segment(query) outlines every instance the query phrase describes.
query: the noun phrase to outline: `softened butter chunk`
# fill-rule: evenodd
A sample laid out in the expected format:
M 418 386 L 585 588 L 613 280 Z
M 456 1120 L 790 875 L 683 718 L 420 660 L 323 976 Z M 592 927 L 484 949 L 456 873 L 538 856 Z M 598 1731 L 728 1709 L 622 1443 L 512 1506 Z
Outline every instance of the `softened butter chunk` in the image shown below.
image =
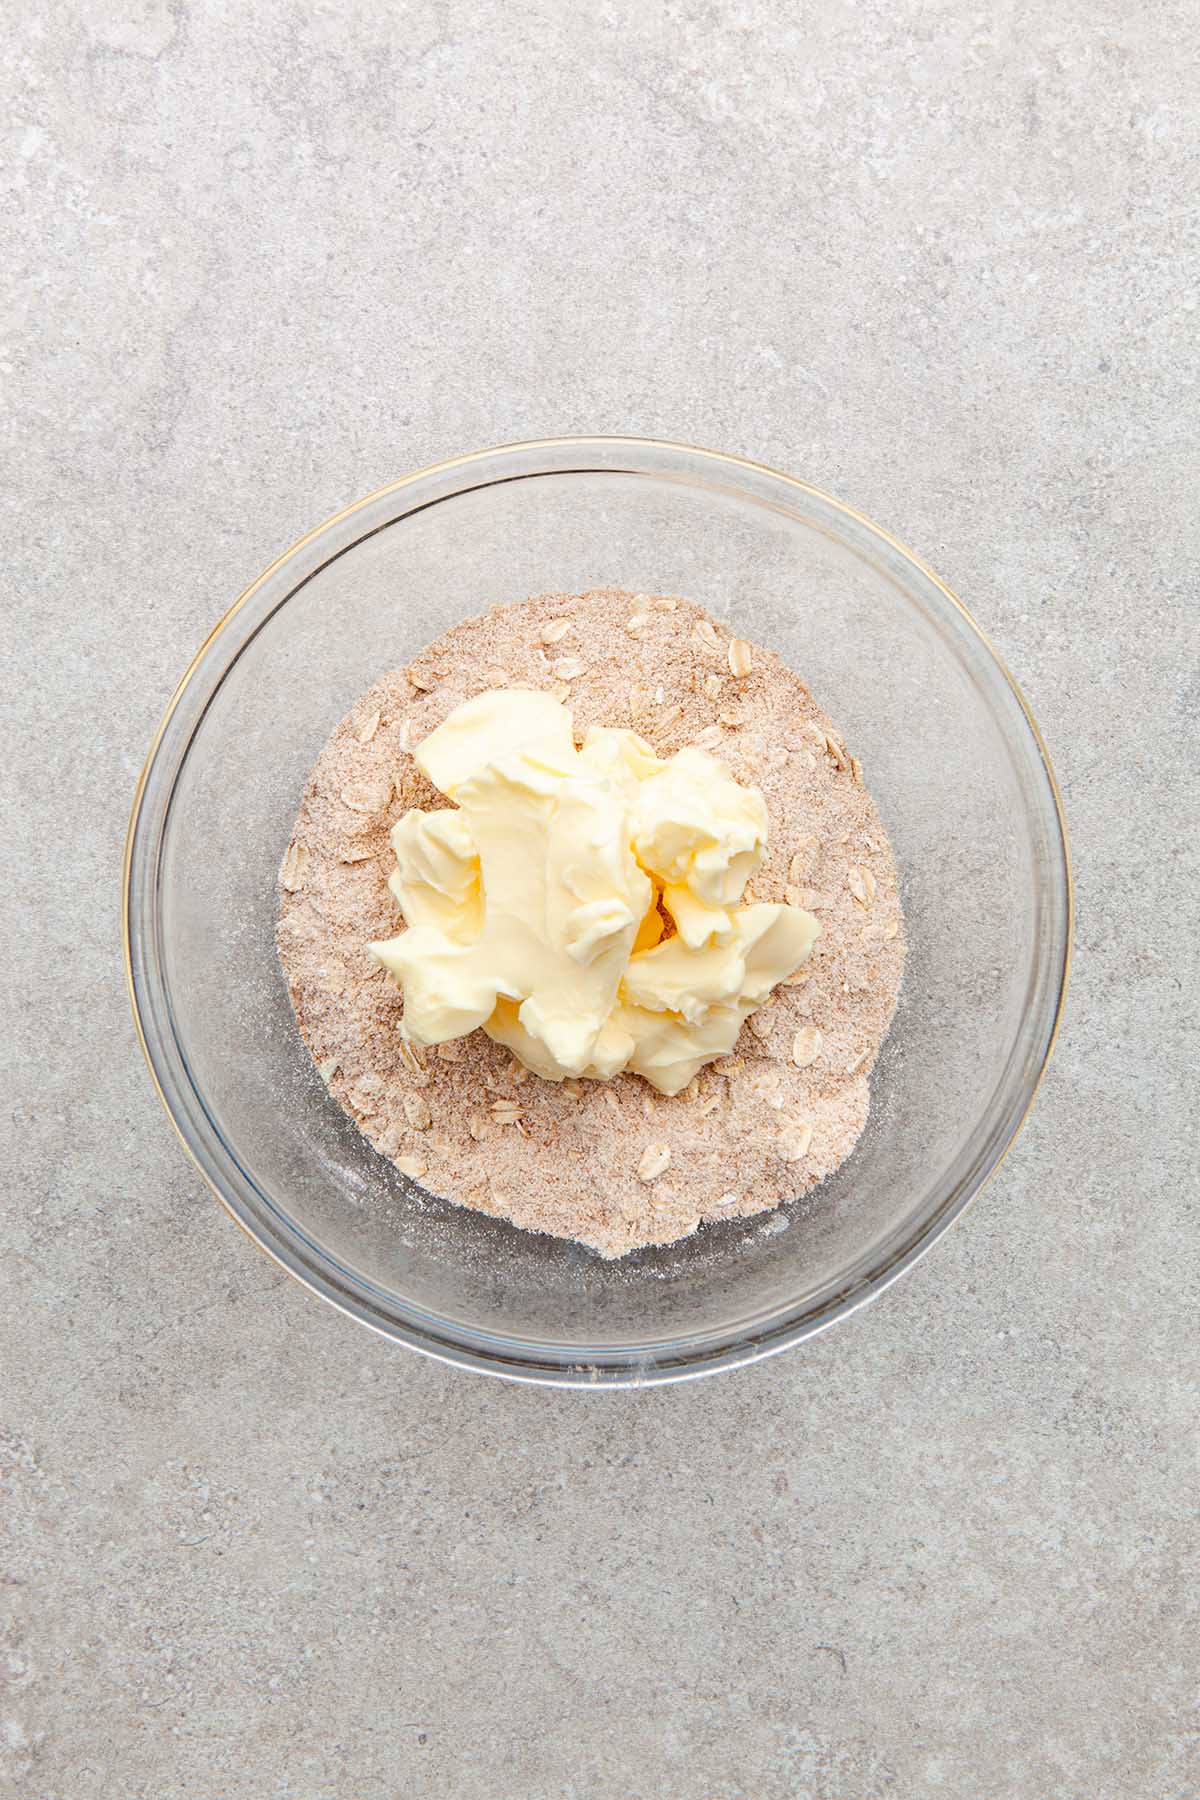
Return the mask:
M 390 839 L 397 863 L 388 884 L 410 926 L 426 925 L 441 929 L 455 942 L 471 943 L 478 935 L 483 918 L 479 855 L 463 814 L 454 809 L 432 813 L 412 809 L 393 827 Z
M 576 759 L 571 716 L 552 696 L 535 691 L 504 689 L 486 692 L 460 705 L 413 752 L 417 765 L 441 792 L 455 799 L 459 785 L 498 757 L 522 750 L 554 767 L 569 768 Z
M 767 809 L 760 791 L 737 783 L 721 762 L 697 748 L 682 749 L 640 784 L 633 808 L 634 849 L 641 865 L 670 888 L 688 890 L 695 899 L 717 909 L 736 905 L 751 874 L 760 864 L 768 835 Z
M 415 751 L 417 764 L 457 805 L 450 812 L 410 812 L 392 831 L 398 867 L 389 881 L 410 929 L 370 949 L 404 987 L 404 1032 L 415 1044 L 432 1045 L 481 1027 L 547 1080 L 583 1076 L 604 1081 L 628 1068 L 670 1095 L 680 1090 L 703 1063 L 730 1050 L 747 1014 L 806 959 L 820 929 L 812 915 L 782 905 L 737 906 L 746 881 L 761 860 L 768 833 L 762 794 L 738 784 L 717 760 L 692 748 L 664 761 L 633 731 L 592 728 L 577 751 L 569 711 L 548 695 L 522 690 L 494 690 L 461 705 Z M 664 939 L 663 908 L 676 924 L 676 935 Z

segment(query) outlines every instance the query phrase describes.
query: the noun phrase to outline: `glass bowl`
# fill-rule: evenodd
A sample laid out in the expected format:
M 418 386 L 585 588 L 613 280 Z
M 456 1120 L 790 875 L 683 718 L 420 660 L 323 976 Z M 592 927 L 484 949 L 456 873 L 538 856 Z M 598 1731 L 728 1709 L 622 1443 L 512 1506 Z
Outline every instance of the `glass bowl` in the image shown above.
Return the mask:
M 665 1382 L 744 1364 L 810 1337 L 884 1290 L 948 1229 L 1002 1158 L 1029 1108 L 1053 1043 L 1068 977 L 1072 908 L 1065 828 L 1047 753 L 1017 688 L 969 614 L 929 569 L 864 517 L 804 483 L 742 459 L 662 442 L 574 437 L 487 450 L 426 469 L 373 494 L 313 531 L 253 582 L 202 647 L 167 708 L 136 793 L 125 860 L 125 947 L 134 1014 L 153 1079 L 184 1145 L 225 1207 L 261 1247 L 309 1288 L 385 1336 L 458 1366 L 518 1379 L 572 1385 Z M 780 1212 L 706 1227 L 684 1242 L 607 1263 L 577 1245 L 525 1232 L 426 1195 L 375 1153 L 326 1092 L 295 1029 L 273 946 L 277 874 L 308 772 L 332 727 L 366 688 L 464 616 L 535 592 L 607 586 L 685 594 L 800 671 L 863 762 L 901 869 L 910 950 L 901 1004 L 874 1076 L 871 1121 L 854 1155 L 824 1185 Z

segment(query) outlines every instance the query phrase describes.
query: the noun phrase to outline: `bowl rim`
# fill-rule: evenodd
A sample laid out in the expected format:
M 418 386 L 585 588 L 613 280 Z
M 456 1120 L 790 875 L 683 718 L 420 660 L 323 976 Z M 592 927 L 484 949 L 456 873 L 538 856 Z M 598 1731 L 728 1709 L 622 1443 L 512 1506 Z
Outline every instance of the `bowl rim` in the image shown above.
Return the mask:
M 219 1204 L 258 1249 L 308 1290 L 384 1338 L 452 1366 L 527 1384 L 597 1388 L 640 1386 L 683 1381 L 756 1362 L 821 1333 L 877 1297 L 927 1253 L 967 1209 L 1002 1164 L 1022 1130 L 1043 1083 L 1061 1026 L 1069 987 L 1075 935 L 1075 897 L 1069 834 L 1059 786 L 1046 743 L 1027 699 L 999 651 L 962 600 L 920 556 L 866 514 L 811 483 L 750 458 L 667 439 L 625 434 L 571 434 L 503 443 L 431 463 L 374 490 L 331 515 L 292 543 L 251 581 L 205 637 L 182 674 L 161 716 L 136 783 L 124 848 L 122 878 L 122 932 L 125 975 L 135 1030 L 152 1085 L 186 1154 Z M 621 448 L 695 457 L 714 466 L 769 477 L 835 511 L 877 539 L 931 582 L 982 646 L 1015 699 L 1032 738 L 1046 778 L 1062 855 L 1062 952 L 1053 1014 L 1043 1053 L 1022 1108 L 993 1162 L 881 1269 L 859 1285 L 826 1303 L 818 1314 L 676 1362 L 643 1359 L 619 1364 L 547 1361 L 474 1351 L 436 1334 L 369 1314 L 352 1294 L 327 1277 L 320 1281 L 260 1236 L 238 1212 L 200 1161 L 162 1084 L 149 1043 L 135 979 L 133 943 L 133 867 L 147 785 L 172 718 L 211 648 L 269 579 L 301 551 L 361 511 L 414 485 L 501 456 L 586 451 L 592 446 L 610 454 Z

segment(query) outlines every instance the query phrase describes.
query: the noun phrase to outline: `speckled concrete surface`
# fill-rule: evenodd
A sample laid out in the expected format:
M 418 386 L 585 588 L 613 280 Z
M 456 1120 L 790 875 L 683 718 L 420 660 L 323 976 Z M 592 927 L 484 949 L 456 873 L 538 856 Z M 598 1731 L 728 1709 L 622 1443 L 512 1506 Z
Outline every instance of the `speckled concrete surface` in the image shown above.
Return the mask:
M 6 719 L 5 1256 L 0 1264 L 4 1499 L 0 1787 L 30 1800 L 393 1800 L 393 1796 L 693 1800 L 925 1796 L 1179 1800 L 1198 1793 L 1196 1560 L 1195 834 L 1185 815 L 1196 750 L 1198 77 L 1195 6 L 1102 0 L 614 5 L 162 4 L 18 5 L 3 36 Z M 249 577 L 312 522 L 403 470 L 470 446 L 574 428 L 668 435 L 758 455 L 848 497 L 920 549 L 973 605 L 1022 678 L 1057 758 L 1074 833 L 1082 926 L 1068 1027 L 1039 1107 L 1007 1165 L 952 1236 L 879 1304 L 804 1351 L 692 1388 L 590 1396 L 505 1388 L 393 1352 L 287 1283 L 226 1221 L 184 1161 L 148 1087 L 126 1015 L 116 929 L 119 853 L 134 779 L 161 708 L 196 643 Z

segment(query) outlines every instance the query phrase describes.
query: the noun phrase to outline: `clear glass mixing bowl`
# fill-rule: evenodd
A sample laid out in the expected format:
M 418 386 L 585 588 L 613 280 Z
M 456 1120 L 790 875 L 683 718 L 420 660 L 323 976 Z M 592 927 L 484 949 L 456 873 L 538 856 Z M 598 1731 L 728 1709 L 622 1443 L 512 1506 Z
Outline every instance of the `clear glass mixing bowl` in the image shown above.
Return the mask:
M 1072 900 L 1064 824 L 1045 748 L 1015 684 L 961 604 L 921 562 L 859 514 L 805 484 L 741 459 L 651 440 L 573 438 L 489 450 L 423 470 L 359 502 L 303 539 L 250 586 L 201 649 L 168 707 L 136 794 L 126 856 L 126 955 L 135 1016 L 153 1078 L 182 1141 L 221 1201 L 255 1241 L 311 1289 L 385 1336 L 460 1366 L 526 1380 L 582 1385 L 664 1382 L 742 1364 L 809 1337 L 880 1292 L 945 1232 L 1003 1156 L 1028 1110 L 1053 1042 L 1066 988 Z M 862 760 L 901 867 L 910 949 L 901 1007 L 874 1076 L 871 1122 L 855 1154 L 829 1181 L 784 1212 L 705 1228 L 689 1240 L 609 1264 L 576 1245 L 530 1234 L 424 1195 L 374 1152 L 325 1091 L 295 1030 L 275 954 L 276 874 L 309 769 L 331 728 L 364 689 L 457 621 L 495 601 L 607 585 L 687 595 L 800 670 Z

